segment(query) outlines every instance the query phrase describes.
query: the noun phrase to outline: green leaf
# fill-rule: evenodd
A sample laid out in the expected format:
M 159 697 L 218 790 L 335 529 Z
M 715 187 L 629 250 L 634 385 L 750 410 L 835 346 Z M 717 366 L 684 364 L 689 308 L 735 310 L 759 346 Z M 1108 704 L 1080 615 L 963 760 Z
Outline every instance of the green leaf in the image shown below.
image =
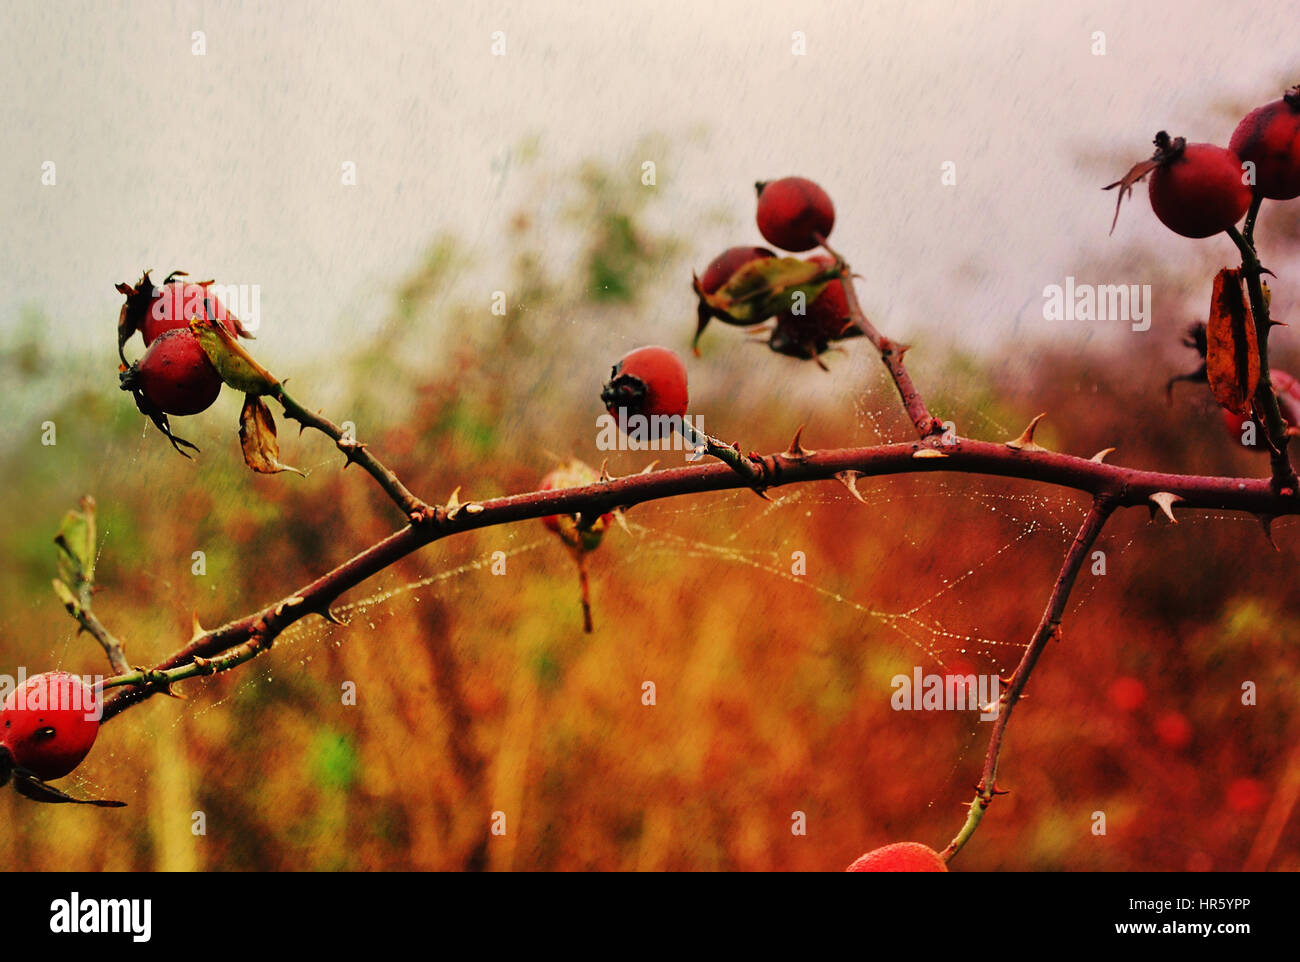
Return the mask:
M 744 265 L 715 294 L 706 296 L 707 304 L 736 322 L 757 324 L 770 317 L 790 309 L 797 293 L 802 292 L 810 304 L 831 281 L 841 276 L 841 269 L 838 265 L 828 268 L 814 261 L 790 257 L 779 258 L 761 258 Z
M 224 382 L 237 390 L 249 395 L 262 395 L 270 393 L 278 386 L 278 380 L 257 362 L 235 339 L 223 325 L 212 319 L 196 317 L 190 320 L 190 329 Z
M 95 505 L 93 499 L 88 496 L 81 499 L 80 509 L 67 512 L 54 539 L 59 549 L 59 571 L 65 582 L 73 586 L 82 581 L 90 582 L 94 579 L 96 542 Z
M 73 617 L 79 618 L 81 614 L 81 607 L 77 597 L 64 581 L 57 579 L 53 579 L 52 584 L 54 591 L 63 605 Z

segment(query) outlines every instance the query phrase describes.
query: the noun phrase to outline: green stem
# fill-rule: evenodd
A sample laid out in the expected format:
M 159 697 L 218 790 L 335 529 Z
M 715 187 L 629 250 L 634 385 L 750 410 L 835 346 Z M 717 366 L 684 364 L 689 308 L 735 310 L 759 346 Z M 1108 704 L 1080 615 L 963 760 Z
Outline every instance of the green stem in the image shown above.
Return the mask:
M 194 677 L 211 675 L 229 670 L 252 659 L 271 645 L 260 636 L 255 636 L 246 642 L 211 659 L 197 658 L 187 664 L 169 669 L 137 668 L 102 681 L 103 689 L 126 686 L 148 686 L 152 689 L 165 691 L 175 682 Z

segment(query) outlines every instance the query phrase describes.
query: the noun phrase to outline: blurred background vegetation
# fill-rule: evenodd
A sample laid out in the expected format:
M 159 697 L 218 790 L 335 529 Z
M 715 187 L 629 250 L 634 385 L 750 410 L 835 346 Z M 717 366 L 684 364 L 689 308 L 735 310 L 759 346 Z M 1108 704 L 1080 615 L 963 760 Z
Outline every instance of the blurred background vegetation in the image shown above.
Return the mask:
M 863 506 L 834 483 L 778 492 L 775 506 L 738 492 L 638 506 L 591 559 L 596 632 L 582 634 L 573 562 L 538 522 L 467 534 L 425 549 L 351 593 L 348 628 L 308 621 L 250 666 L 182 687 L 186 701 L 158 697 L 111 722 L 67 789 L 127 800 L 120 812 L 43 806 L 0 792 L 0 863 L 11 869 L 770 869 L 838 870 L 867 848 L 910 838 L 941 848 L 960 825 L 981 765 L 988 730 L 970 715 L 892 712 L 890 678 L 901 671 L 1009 671 L 1031 633 L 1086 500 L 1025 483 L 940 475 L 862 481 Z M 1300 669 L 1296 522 L 1275 524 L 1276 554 L 1253 519 L 1199 514 L 1170 527 L 1128 510 L 1103 536 L 1107 574 L 1082 577 L 1059 644 L 1048 650 L 1009 731 L 999 801 L 953 869 L 1241 869 L 1300 869 L 1300 829 L 1292 812 L 1300 786 Z M 258 354 L 305 401 L 357 426 L 358 436 L 429 501 L 530 491 L 559 458 L 603 459 L 594 446 L 598 387 L 611 362 L 635 344 L 658 341 L 686 353 L 694 326 L 688 277 L 713 255 L 667 229 L 657 196 L 626 175 L 644 146 L 616 162 L 553 171 L 525 144 L 518 153 L 539 188 L 490 257 L 455 236 L 434 237 L 373 329 L 362 329 L 321 364 Z M 93 358 L 46 335 L 46 316 L 34 309 L 4 331 L 6 524 L 0 530 L 0 648 L 4 669 L 103 671 L 99 648 L 73 630 L 49 587 L 58 519 L 85 493 L 97 498 L 101 519 L 98 613 L 125 641 L 132 663 L 152 663 L 187 639 L 192 612 L 208 627 L 248 613 L 337 564 L 401 524 L 390 503 L 322 437 L 284 431 L 282 457 L 310 475 L 252 476 L 238 456 L 235 396 L 176 427 L 203 449 L 196 461 L 180 459 L 116 388 L 110 315 L 85 320 L 105 349 Z M 1178 338 L 1207 302 L 1216 250 L 1183 264 L 1087 259 L 1081 276 L 1152 279 L 1157 309 L 1148 335 L 1081 348 L 1072 340 L 1020 337 L 975 357 L 924 336 L 908 359 L 934 410 L 974 438 L 1010 438 L 1042 410 L 1041 443 L 1082 456 L 1115 445 L 1114 462 L 1176 471 L 1260 475 L 1266 464 L 1229 442 L 1207 389 L 1182 384 L 1167 405 L 1164 381 L 1196 364 Z M 711 432 L 760 450 L 781 450 L 801 422 L 812 448 L 905 439 L 909 430 L 879 363 L 861 341 L 831 359 L 832 373 L 775 354 L 718 324 L 689 363 L 694 408 Z M 1260 225 L 1274 265 L 1295 254 L 1297 218 L 1269 208 Z M 504 317 L 462 279 L 486 268 L 509 297 Z M 730 213 L 737 244 L 757 240 L 746 211 Z M 612 473 L 639 471 L 650 455 L 615 453 Z M 1300 358 L 1283 328 L 1275 363 L 1295 370 Z M 881 278 L 861 284 L 866 311 L 888 293 Z M 1259 685 L 1259 707 L 1240 706 L 1244 681 Z M 485 564 L 495 550 L 509 553 L 505 577 Z M 311 319 L 267 317 L 265 324 L 294 323 L 311 339 Z M 508 835 L 487 833 L 496 810 L 506 812 Z M 42 422 L 56 423 L 57 445 L 39 445 Z M 790 576 L 794 551 L 807 554 L 807 575 Z M 657 705 L 641 704 L 643 681 L 656 682 Z M 795 811 L 807 813 L 808 835 L 791 834 Z M 1090 833 L 1096 811 L 1107 814 L 1108 835 Z M 193 552 L 206 553 L 206 575 L 191 575 Z M 340 703 L 346 681 L 357 683 L 357 705 Z M 206 836 L 191 834 L 194 811 L 206 813 Z M 1128 217 L 1149 216 L 1141 190 Z

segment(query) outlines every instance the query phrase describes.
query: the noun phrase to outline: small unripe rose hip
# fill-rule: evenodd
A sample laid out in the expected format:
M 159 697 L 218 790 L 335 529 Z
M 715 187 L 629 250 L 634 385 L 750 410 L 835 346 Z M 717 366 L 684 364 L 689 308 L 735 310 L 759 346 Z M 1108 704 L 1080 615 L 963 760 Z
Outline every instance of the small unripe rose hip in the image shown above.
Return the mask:
M 845 871 L 851 872 L 948 872 L 947 865 L 935 850 L 921 843 L 911 842 L 900 842 L 891 844 L 864 854 L 854 861 Z
M 239 324 L 215 295 L 211 294 L 204 284 L 173 282 L 159 288 L 143 318 L 140 329 L 146 347 L 168 330 L 188 329 L 190 319 L 197 316 L 207 316 L 219 321 L 234 338 L 239 334 Z
M 602 389 L 601 398 L 610 414 L 618 419 L 620 409 L 626 410 L 628 415 L 683 417 L 686 413 L 689 401 L 685 366 L 676 354 L 667 348 L 656 346 L 646 346 L 631 351 L 614 366 L 609 380 Z
M 1300 196 L 1300 85 L 1293 88 L 1282 98 L 1253 110 L 1238 124 L 1228 146 L 1241 160 L 1255 164 L 1255 190 L 1261 197 L 1278 200 L 1288 200 Z
M 699 279 L 699 287 L 707 294 L 714 294 L 743 266 L 755 260 L 774 257 L 774 253 L 766 248 L 737 246 L 730 248 L 720 254 L 711 261 Z
M 1270 382 L 1277 397 L 1282 416 L 1289 427 L 1300 427 L 1300 382 L 1284 370 L 1272 369 L 1270 373 Z M 1246 427 L 1253 419 L 1225 409 L 1220 410 L 1225 430 L 1237 444 L 1250 450 L 1267 452 L 1269 448 L 1266 432 L 1258 420 L 1255 420 L 1254 445 L 1244 445 L 1243 440 Z
M 833 227 L 835 216 L 833 203 L 825 191 L 815 183 L 802 177 L 787 177 L 774 181 L 755 184 L 758 192 L 757 223 L 761 234 L 767 241 L 784 250 L 796 252 L 812 249 L 821 243 L 818 237 L 828 237 Z
M 810 302 L 805 305 L 803 314 L 787 311 L 778 316 L 776 325 L 770 336 L 768 344 L 774 352 L 801 359 L 814 359 L 827 351 L 831 342 L 862 335 L 862 330 L 852 323 L 846 294 L 841 280 L 833 280 Z M 808 260 L 828 268 L 835 266 L 835 259 L 822 253 Z
M 578 517 L 573 515 L 549 515 L 541 518 L 543 525 L 549 530 L 556 533 L 566 545 L 572 549 L 587 552 L 598 547 L 605 531 L 615 518 L 611 512 L 600 516 L 591 524 L 581 527 Z M 550 490 L 591 485 L 600 481 L 601 475 L 584 462 L 576 459 L 549 472 L 542 480 L 540 490 Z
M 136 376 L 140 391 L 158 409 L 169 415 L 192 415 L 204 411 L 216 400 L 222 385 L 222 379 L 193 334 L 187 329 L 174 329 L 163 333 L 151 344 L 139 361 Z
M 1244 183 L 1241 162 L 1237 155 L 1221 147 L 1206 143 L 1184 144 L 1181 137 L 1172 141 L 1162 132 L 1156 144 L 1167 157 L 1152 173 L 1149 185 L 1149 197 L 1153 211 L 1168 228 L 1191 239 L 1208 237 L 1234 226 L 1245 214 L 1251 202 L 1251 188 Z
M 16 764 L 43 780 L 59 778 L 72 772 L 92 749 L 99 727 L 99 704 L 92 689 L 74 675 L 56 671 L 33 676 L 9 694 L 0 710 L 0 742 Z

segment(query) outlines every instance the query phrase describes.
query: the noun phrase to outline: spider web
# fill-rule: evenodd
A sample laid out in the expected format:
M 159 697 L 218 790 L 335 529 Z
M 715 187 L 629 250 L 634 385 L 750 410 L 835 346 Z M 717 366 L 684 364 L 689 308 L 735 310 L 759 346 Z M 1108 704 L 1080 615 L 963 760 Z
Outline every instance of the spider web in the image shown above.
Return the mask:
M 630 538 L 614 530 L 600 551 L 599 564 L 607 593 L 623 578 L 636 578 L 638 565 L 653 557 L 704 562 L 752 584 L 755 592 L 807 593 L 850 614 L 859 623 L 880 629 L 865 632 L 864 643 L 883 646 L 926 670 L 1008 674 L 1026 650 L 1029 634 L 1008 636 L 1005 626 L 978 623 L 979 593 L 1000 580 L 1015 577 L 1016 566 L 1030 547 L 1045 541 L 1058 564 L 1085 514 L 1077 493 L 1042 486 L 1020 493 L 986 489 L 982 479 L 935 474 L 909 480 L 905 486 L 890 478 L 858 478 L 856 500 L 836 484 L 811 484 L 771 490 L 769 502 L 758 502 L 748 490 L 657 502 L 653 518 L 644 520 L 639 509 L 626 517 Z M 942 556 L 928 582 L 908 581 L 913 590 L 902 604 L 888 604 L 853 586 L 852 573 L 794 574 L 785 559 L 799 546 L 800 519 L 819 513 L 881 512 L 893 506 L 907 512 L 946 511 L 951 501 L 997 520 L 1004 535 L 992 546 L 964 559 L 908 532 L 905 525 L 894 532 L 901 551 Z M 271 652 L 232 671 L 235 680 L 219 696 L 197 699 L 184 710 L 200 716 L 221 707 L 253 686 L 275 684 L 276 674 L 308 666 L 322 646 L 364 642 L 400 613 L 398 601 L 416 605 L 434 593 L 447 604 L 471 603 L 478 588 L 474 578 L 504 556 L 511 560 L 559 547 L 554 537 L 529 524 L 497 529 L 501 540 L 494 549 L 417 579 L 375 590 L 331 608 L 347 624 L 339 626 L 314 617 L 293 624 L 278 637 Z M 988 729 L 973 711 L 964 713 L 967 732 L 943 782 L 969 778 L 970 754 L 984 752 Z M 138 792 L 120 785 L 99 784 L 77 775 L 76 793 L 130 799 Z M 861 427 L 885 437 L 887 414 L 858 401 L 857 412 Z M 718 535 L 705 539 L 680 533 L 702 515 L 719 518 Z M 1080 578 L 1072 595 L 1066 618 L 1087 603 L 1098 579 Z M 1007 436 L 1006 426 L 978 413 L 972 416 L 977 435 Z M 1181 523 L 1194 525 L 1243 520 L 1233 514 L 1188 515 Z M 1026 596 L 1035 619 L 1048 595 L 1045 587 L 1041 597 Z M 1108 545 L 1109 554 L 1122 557 L 1134 541 Z M 65 649 L 86 643 L 70 632 Z M 99 550 L 103 552 L 112 532 L 103 530 Z M 172 728 L 182 723 L 181 711 L 171 717 Z M 204 681 L 188 682 L 191 693 Z M 601 598 L 594 600 L 599 619 Z

